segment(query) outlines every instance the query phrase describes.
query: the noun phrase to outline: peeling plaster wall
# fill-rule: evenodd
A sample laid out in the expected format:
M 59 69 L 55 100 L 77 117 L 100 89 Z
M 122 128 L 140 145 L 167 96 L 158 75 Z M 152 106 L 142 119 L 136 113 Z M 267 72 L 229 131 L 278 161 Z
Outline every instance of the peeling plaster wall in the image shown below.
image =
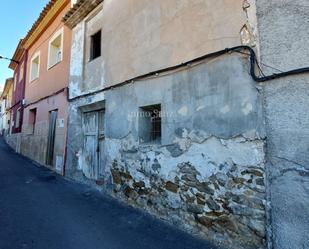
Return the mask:
M 160 0 L 154 1 L 124 0 L 120 1 L 106 0 L 98 8 L 73 29 L 71 59 L 70 96 L 74 97 L 81 94 L 97 90 L 104 86 L 116 84 L 136 76 L 184 62 L 209 53 L 226 48 L 239 45 L 243 39 L 241 29 L 246 25 L 250 32 L 250 44 L 256 44 L 255 15 L 255 0 L 249 0 L 247 5 L 243 0 L 192 1 L 188 0 Z M 102 56 L 89 63 L 89 45 L 90 35 L 101 28 L 102 34 Z
M 198 65 L 190 69 L 136 83 L 106 92 L 106 143 L 105 188 L 133 205 L 144 208 L 148 211 L 196 234 L 230 248 L 264 248 L 266 224 L 265 219 L 264 150 L 264 132 L 261 97 L 259 92 L 248 73 L 247 58 L 242 58 L 237 55 L 230 55 Z M 144 144 L 139 141 L 138 135 L 139 125 L 137 113 L 140 106 L 161 104 L 162 118 L 162 144 Z
M 90 14 L 90 16 L 86 19 L 85 24 L 85 42 L 84 49 L 85 47 L 84 54 L 84 71 L 83 80 L 84 84 L 82 89 L 85 91 L 94 91 L 97 87 L 102 88 L 105 79 L 104 77 L 105 73 L 104 62 L 105 57 L 103 56 L 98 57 L 90 61 L 91 41 L 91 36 L 101 30 L 102 24 L 103 15 L 103 11 L 101 11 L 101 6 L 99 6 L 97 10 Z M 103 36 L 102 32 L 101 34 L 102 38 Z
M 69 92 L 69 96 L 70 98 L 75 97 L 80 95 L 84 92 L 89 92 L 83 89 L 83 79 L 84 57 L 84 44 L 85 40 L 84 38 L 85 26 L 83 22 L 82 22 L 75 27 L 72 32 L 71 58 L 70 61 L 70 75 Z M 100 85 L 99 83 L 98 86 Z
M 162 1 L 141 1 L 133 0 L 115 1 L 105 0 L 96 10 L 74 28 L 71 55 L 70 82 L 70 97 L 81 97 L 70 102 L 66 170 L 68 176 L 83 182 L 94 185 L 137 207 L 144 208 L 149 212 L 197 235 L 229 248 L 264 248 L 266 229 L 265 204 L 265 175 L 264 156 L 265 136 L 261 94 L 249 74 L 248 58 L 237 54 L 222 56 L 194 66 L 104 92 L 83 97 L 82 95 L 151 71 L 180 63 L 211 52 L 238 45 L 249 37 L 248 44 L 258 45 L 255 14 L 255 1 L 238 1 L 222 0 L 213 2 L 180 0 Z M 104 102 L 106 117 L 105 121 L 104 168 L 103 174 L 95 181 L 86 178 L 84 174 L 84 138 L 82 124 L 83 110 L 96 110 L 97 105 L 102 109 L 100 102 Z M 161 104 L 162 112 L 162 144 L 141 144 L 138 137 L 140 127 L 137 113 L 140 106 Z M 89 51 L 89 36 L 97 30 L 100 25 L 102 30 L 102 56 L 89 64 L 87 60 Z M 245 25 L 248 29 L 249 35 L 244 37 L 241 31 Z
M 91 36 L 93 35 L 101 29 L 102 21 L 102 6 L 98 6 L 98 8 L 91 13 L 85 20 L 77 25 L 73 30 L 73 35 L 71 53 L 70 81 L 70 97 L 78 96 L 84 93 L 92 92 L 97 90 L 103 88 L 104 82 L 104 57 L 102 56 L 90 61 L 91 40 Z
M 243 3 L 243 8 L 246 18 L 246 22 L 240 31 L 241 41 L 243 45 L 246 45 L 251 47 L 254 48 L 257 54 L 258 58 L 260 53 L 259 50 L 259 37 L 257 21 L 257 17 L 256 0 L 244 0 Z
M 87 183 L 92 184 L 92 182 L 86 179 L 82 172 L 85 170 L 86 165 L 83 164 L 84 156 L 84 133 L 82 125 L 83 113 L 85 111 L 99 110 L 104 108 L 104 102 L 105 98 L 104 93 L 100 93 L 95 95 L 83 98 L 70 102 L 68 115 L 69 113 L 68 128 L 67 152 L 66 171 L 66 175 L 78 180 L 82 181 L 86 181 Z
M 308 113 L 309 101 L 309 74 L 304 74 L 271 81 L 264 84 L 264 96 L 267 136 L 267 150 L 269 187 L 270 191 L 273 249 L 309 248 L 309 145 L 309 117 Z M 261 62 L 284 71 L 308 66 L 309 51 L 308 47 L 309 27 L 309 4 L 307 0 L 262 0 L 257 2 L 257 7 L 261 56 Z M 275 72 L 274 69 L 262 66 L 264 73 L 269 74 Z
M 73 178 L 95 186 L 95 182 L 84 177 L 82 164 L 83 150 L 82 110 L 99 109 L 95 106 L 104 100 L 106 113 L 105 126 L 105 161 L 103 175 L 96 181 L 97 187 L 106 191 L 137 207 L 142 208 L 196 235 L 228 248 L 264 248 L 266 228 L 265 207 L 266 198 L 265 193 L 264 140 L 265 136 L 261 97 L 258 89 L 248 73 L 248 58 L 237 55 L 227 55 L 180 71 L 141 81 L 100 94 L 78 99 L 70 103 L 66 173 Z M 140 107 L 160 103 L 162 110 L 162 144 L 141 144 L 138 137 L 139 124 L 137 113 Z

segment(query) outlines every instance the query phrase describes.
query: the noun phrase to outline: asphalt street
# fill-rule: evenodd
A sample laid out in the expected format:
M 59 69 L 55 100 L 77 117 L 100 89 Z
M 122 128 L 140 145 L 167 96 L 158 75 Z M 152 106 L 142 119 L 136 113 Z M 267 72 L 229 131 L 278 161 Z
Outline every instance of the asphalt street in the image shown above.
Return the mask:
M 0 249 L 145 249 L 216 249 L 207 242 L 195 239 L 189 235 L 170 226 L 165 223 L 131 207 L 125 205 L 86 186 L 68 180 L 62 177 L 22 156 L 17 154 L 6 145 L 2 137 L 0 137 Z

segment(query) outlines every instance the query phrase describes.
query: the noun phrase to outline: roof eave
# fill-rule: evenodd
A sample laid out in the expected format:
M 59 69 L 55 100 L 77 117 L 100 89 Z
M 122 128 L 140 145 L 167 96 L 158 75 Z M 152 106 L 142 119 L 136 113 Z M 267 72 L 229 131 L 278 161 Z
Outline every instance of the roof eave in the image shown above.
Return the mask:
M 71 2 L 68 0 L 50 0 L 49 2 L 42 11 L 39 17 L 35 22 L 32 27 L 27 34 L 24 40 L 24 48 L 27 49 L 36 41 L 41 34 L 55 18 L 60 11 L 68 4 Z
M 67 27 L 68 26 L 71 30 L 72 29 L 85 18 L 98 6 L 104 1 L 102 0 L 80 0 L 75 4 L 74 4 L 72 8 L 67 12 L 63 19 L 63 21 Z
M 13 70 L 15 70 L 18 64 L 15 62 L 18 61 L 18 63 L 21 59 L 24 51 L 23 46 L 23 39 L 21 39 L 18 44 L 13 56 L 12 60 L 9 65 L 9 68 Z

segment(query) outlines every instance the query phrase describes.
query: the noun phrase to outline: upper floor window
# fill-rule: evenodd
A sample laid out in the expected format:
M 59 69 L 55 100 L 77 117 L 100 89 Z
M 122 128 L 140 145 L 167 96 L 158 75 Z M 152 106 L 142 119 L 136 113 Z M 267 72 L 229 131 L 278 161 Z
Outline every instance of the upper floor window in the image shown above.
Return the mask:
M 91 36 L 90 53 L 90 60 L 94 60 L 96 58 L 101 56 L 101 31 L 98 31 L 98 32 Z
M 30 67 L 30 81 L 32 81 L 38 78 L 39 77 L 40 61 L 40 53 L 38 52 L 34 54 L 31 60 Z
M 19 74 L 19 82 L 23 80 L 24 72 L 24 63 L 22 63 L 20 67 Z
M 63 55 L 63 29 L 61 29 L 55 33 L 49 42 L 48 55 L 48 69 L 52 67 L 62 61 Z

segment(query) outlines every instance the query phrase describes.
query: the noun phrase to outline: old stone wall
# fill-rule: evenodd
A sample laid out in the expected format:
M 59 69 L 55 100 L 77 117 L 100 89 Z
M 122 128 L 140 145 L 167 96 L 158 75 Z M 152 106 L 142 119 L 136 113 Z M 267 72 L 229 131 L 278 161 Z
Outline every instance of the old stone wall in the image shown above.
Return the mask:
M 280 249 L 309 248 L 309 191 L 309 117 L 308 113 L 309 101 L 309 74 L 301 74 L 296 76 L 266 82 L 263 86 L 267 136 L 267 161 L 269 192 L 271 203 L 271 221 L 273 248 Z M 309 56 L 308 44 L 309 30 L 309 3 L 305 0 L 262 0 L 257 2 L 258 23 L 260 42 L 261 61 L 272 68 L 262 65 L 263 73 L 268 74 L 279 72 L 273 68 L 283 71 L 309 66 L 308 60 Z
M 134 206 L 140 207 L 185 229 L 228 248 L 263 248 L 265 244 L 266 221 L 265 216 L 265 198 L 264 132 L 261 95 L 248 73 L 248 58 L 237 55 L 228 55 L 179 71 L 145 80 L 106 92 L 106 135 L 105 148 L 106 160 L 105 171 L 106 189 Z M 160 143 L 143 143 L 139 136 L 140 125 L 138 115 L 139 107 L 161 103 L 162 121 L 162 137 Z

